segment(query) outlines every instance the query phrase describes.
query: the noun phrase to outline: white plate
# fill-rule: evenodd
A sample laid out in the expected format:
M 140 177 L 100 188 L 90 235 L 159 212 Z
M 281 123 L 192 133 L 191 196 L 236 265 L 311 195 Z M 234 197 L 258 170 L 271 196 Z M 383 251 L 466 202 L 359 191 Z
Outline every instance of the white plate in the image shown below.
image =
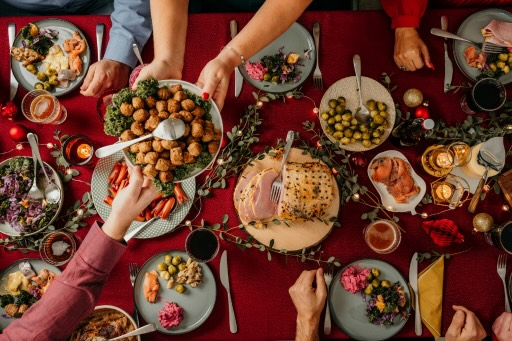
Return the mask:
M 456 34 L 464 38 L 471 40 L 478 43 L 484 41 L 481 31 L 493 19 L 506 22 L 512 22 L 512 13 L 500 9 L 492 8 L 477 12 L 467 17 L 459 27 Z M 455 60 L 460 70 L 469 78 L 475 81 L 481 72 L 476 68 L 468 66 L 464 57 L 464 51 L 469 44 L 470 44 L 462 41 L 454 40 L 453 53 Z M 507 84 L 512 82 L 512 72 L 499 78 L 500 82 Z
M 31 264 L 32 268 L 37 274 L 41 269 L 45 268 L 53 272 L 58 275 L 61 274 L 61 270 L 58 268 L 45 262 L 40 259 L 32 258 L 23 259 L 17 260 L 10 264 L 6 269 L 1 272 L 0 277 L 0 293 L 3 294 L 5 293 L 4 287 L 7 283 L 7 276 L 11 273 L 19 271 L 18 263 L 24 262 L 28 262 Z M 5 313 L 5 308 L 0 308 L 0 330 L 4 329 L 12 322 L 17 319 L 11 318 Z
M 417 214 L 415 208 L 421 201 L 426 191 L 426 182 L 416 173 L 407 159 L 401 152 L 394 150 L 388 150 L 377 155 L 370 161 L 368 168 L 368 176 L 371 181 L 377 190 L 380 196 L 382 204 L 386 210 L 393 212 L 411 212 L 412 215 Z M 389 194 L 386 188 L 386 185 L 382 183 L 376 182 L 371 177 L 374 171 L 371 166 L 376 159 L 385 157 L 398 157 L 405 161 L 410 167 L 411 176 L 420 190 L 420 192 L 409 198 L 407 203 L 397 203 L 391 194 Z
M 57 30 L 59 33 L 57 39 L 54 43 L 55 45 L 59 45 L 66 56 L 67 54 L 64 49 L 64 40 L 71 38 L 74 32 L 78 31 L 85 40 L 86 36 L 73 24 L 65 20 L 52 18 L 50 19 L 45 19 L 33 22 L 38 28 L 49 28 Z M 82 73 L 74 80 L 69 82 L 69 86 L 65 88 L 56 87 L 50 92 L 56 96 L 60 96 L 69 93 L 79 86 L 87 73 L 90 62 L 90 48 L 89 43 L 86 39 L 87 45 L 86 50 L 80 55 L 83 62 Z M 11 56 L 11 67 L 14 75 L 19 84 L 29 91 L 33 90 L 35 83 L 39 82 L 34 74 L 27 71 L 25 67 Z M 22 42 L 21 34 L 18 33 L 12 46 L 18 47 L 22 47 Z M 33 64 L 39 68 L 41 62 Z
M 98 213 L 103 220 L 107 220 L 112 208 L 103 201 L 109 193 L 108 188 L 108 178 L 116 162 L 125 159 L 121 151 L 99 160 L 94 170 L 91 182 L 91 192 L 94 205 Z M 181 205 L 177 205 L 171 212 L 167 220 L 158 219 L 138 233 L 135 238 L 143 239 L 156 237 L 172 231 L 177 227 L 186 216 L 191 208 L 195 193 L 196 180 L 192 178 L 181 183 L 182 188 L 187 195 L 189 200 Z M 127 232 L 129 232 L 140 226 L 143 222 L 133 221 Z
M 382 84 L 375 80 L 367 77 L 361 76 L 361 83 L 363 98 L 363 103 L 371 99 L 385 103 L 387 107 L 388 118 L 387 116 L 388 127 L 380 138 L 382 142 L 378 145 L 372 145 L 368 148 L 364 147 L 360 142 L 344 145 L 339 144 L 341 148 L 351 151 L 366 151 L 380 146 L 389 136 L 395 122 L 396 114 L 394 102 L 389 92 Z M 342 95 L 346 100 L 346 109 L 351 110 L 353 114 L 359 106 L 359 96 L 357 90 L 356 76 L 351 76 L 342 79 L 331 85 L 324 94 L 320 103 L 319 114 L 319 118 L 322 129 L 331 142 L 335 143 L 338 141 L 324 131 L 328 125 L 321 117 L 321 113 L 330 110 L 328 103 L 330 99 L 336 99 Z
M 40 232 L 47 228 L 47 226 L 51 225 L 58 216 L 62 208 L 64 201 L 64 195 L 63 184 L 56 170 L 47 163 L 45 161 L 44 164 L 52 171 L 49 175 L 59 188 L 61 197 L 57 210 L 54 216 L 47 225 L 35 231 L 27 233 L 24 233 L 25 236 L 29 236 Z M 21 234 L 14 230 L 9 224 L 5 223 L 0 223 L 0 232 L 10 236 L 18 236 Z M 39 187 L 43 192 L 47 185 L 46 177 L 39 175 L 38 179 L 38 183 Z M 7 166 L 9 162 L 9 161 L 15 157 L 0 162 L 0 169 Z M 38 163 L 38 173 L 41 166 Z M 24 158 L 32 159 L 28 157 L 24 157 Z M 29 161 L 32 162 L 32 160 Z
M 190 257 L 183 251 L 168 250 L 155 255 L 146 261 L 139 271 L 134 286 L 134 299 L 140 315 L 147 323 L 155 323 L 159 332 L 171 335 L 187 333 L 197 328 L 207 320 L 213 310 L 215 304 L 217 291 L 215 279 L 208 265 L 204 263 L 198 264 L 202 268 L 203 276 L 203 283 L 199 284 L 196 288 L 192 288 L 185 283 L 186 292 L 182 294 L 175 292 L 176 282 L 172 289 L 167 289 L 167 281 L 159 278 L 160 287 L 156 303 L 150 303 L 145 299 L 143 291 L 143 284 L 146 272 L 157 270 L 157 264 L 163 262 L 164 255 L 180 256 L 185 262 Z M 158 312 L 163 308 L 166 301 L 170 302 L 174 302 L 184 309 L 183 319 L 179 326 L 168 329 L 161 326 L 158 317 Z

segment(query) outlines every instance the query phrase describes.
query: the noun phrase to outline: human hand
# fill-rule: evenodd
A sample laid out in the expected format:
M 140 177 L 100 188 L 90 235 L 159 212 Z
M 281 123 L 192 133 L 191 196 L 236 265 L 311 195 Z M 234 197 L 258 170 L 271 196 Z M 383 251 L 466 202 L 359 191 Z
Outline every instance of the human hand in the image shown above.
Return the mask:
M 512 324 L 512 313 L 504 312 L 495 320 L 492 326 L 492 330 L 495 336 L 501 341 L 505 341 L 512 340 L 512 330 L 511 332 Z
M 455 311 L 452 321 L 446 333 L 445 337 L 446 341 L 481 341 L 486 335 L 485 330 L 477 317 L 473 312 L 462 306 L 458 306 L 454 305 L 453 308 Z
M 141 80 L 147 79 L 151 77 L 158 80 L 174 79 L 181 80 L 182 78 L 182 69 L 178 67 L 173 63 L 171 63 L 167 60 L 160 60 L 154 59 L 151 63 L 142 68 L 137 78 L 132 86 L 132 90 L 136 90 L 137 83 Z
M 112 238 L 118 240 L 122 240 L 128 228 L 136 216 L 150 204 L 157 194 L 157 190 L 149 179 L 143 177 L 141 168 L 138 166 L 136 167 L 128 167 L 130 175 L 129 185 L 117 193 L 112 204 L 112 210 L 107 220 L 103 226 L 103 231 Z
M 414 71 L 421 68 L 425 65 L 429 68 L 434 69 L 434 67 L 430 60 L 429 52 L 427 47 L 420 37 L 416 29 L 411 27 L 404 27 L 400 28 L 395 28 L 394 60 L 397 66 L 404 71 Z
M 99 97 L 104 90 L 115 88 L 121 88 L 127 85 L 130 70 L 130 66 L 113 60 L 103 59 L 91 65 L 80 89 L 81 94 L 85 96 L 90 96 Z

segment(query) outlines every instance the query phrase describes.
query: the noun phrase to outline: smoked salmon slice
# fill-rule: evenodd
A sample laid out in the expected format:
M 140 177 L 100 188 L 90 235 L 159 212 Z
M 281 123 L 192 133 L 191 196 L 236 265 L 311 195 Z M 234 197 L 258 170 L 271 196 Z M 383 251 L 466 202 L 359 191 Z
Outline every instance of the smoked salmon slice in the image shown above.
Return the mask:
M 144 281 L 143 286 L 143 290 L 145 299 L 150 303 L 154 303 L 156 301 L 156 297 L 159 290 L 160 286 L 158 279 L 158 273 L 154 270 L 150 272 L 146 272 Z

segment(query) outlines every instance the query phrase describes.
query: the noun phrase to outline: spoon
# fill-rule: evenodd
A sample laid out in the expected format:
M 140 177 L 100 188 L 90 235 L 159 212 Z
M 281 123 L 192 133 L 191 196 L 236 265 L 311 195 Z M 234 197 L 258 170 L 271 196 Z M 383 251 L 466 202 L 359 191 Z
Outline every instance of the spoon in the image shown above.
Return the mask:
M 59 202 L 61 197 L 61 193 L 60 189 L 49 177 L 46 171 L 45 166 L 40 156 L 37 139 L 36 135 L 32 133 L 28 133 L 27 138 L 32 150 L 34 156 L 40 164 L 47 181 L 47 184 L 44 192 L 44 196 L 47 202 L 51 204 Z
M 104 337 L 99 336 L 95 336 L 91 338 L 88 339 L 88 341 L 111 341 L 120 340 L 128 337 L 140 335 L 155 331 L 156 327 L 155 323 L 151 323 L 139 328 L 120 336 L 112 338 L 113 339 L 107 339 Z
M 356 76 L 357 85 L 358 89 L 357 89 L 359 97 L 359 106 L 356 110 L 355 115 L 356 120 L 361 124 L 367 124 L 370 118 L 370 114 L 367 108 L 363 104 L 362 96 L 361 77 L 361 63 L 360 56 L 356 54 L 353 58 L 353 62 Z
M 138 60 L 141 65 L 144 65 L 144 63 L 143 61 L 138 47 L 137 44 L 133 43 L 132 46 L 134 53 L 136 56 Z
M 30 189 L 28 193 L 28 197 L 34 200 L 39 200 L 44 198 L 44 194 L 43 193 L 39 188 L 37 184 L 37 163 L 38 163 L 35 152 L 33 151 L 32 151 L 34 167 L 34 176 L 32 184 Z
M 174 140 L 178 139 L 184 135 L 185 129 L 185 125 L 183 121 L 179 119 L 175 118 L 168 118 L 159 123 L 156 129 L 150 134 L 139 137 L 139 138 L 107 146 L 102 147 L 96 150 L 95 154 L 97 158 L 102 158 L 113 154 L 131 145 L 144 140 L 148 139 L 152 137 L 158 137 L 165 140 Z

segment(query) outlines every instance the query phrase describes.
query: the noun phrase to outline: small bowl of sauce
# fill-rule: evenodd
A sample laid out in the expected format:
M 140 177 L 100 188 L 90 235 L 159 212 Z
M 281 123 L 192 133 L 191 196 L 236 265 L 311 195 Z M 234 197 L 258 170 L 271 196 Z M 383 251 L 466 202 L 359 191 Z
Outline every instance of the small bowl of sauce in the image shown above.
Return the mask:
M 55 231 L 50 233 L 45 236 L 41 242 L 39 250 L 41 258 L 46 262 L 50 264 L 55 266 L 59 266 L 64 264 L 68 262 L 73 256 L 76 250 L 76 244 L 75 240 L 72 235 L 68 233 L 59 231 Z
M 401 233 L 399 228 L 394 221 L 382 219 L 383 220 L 378 220 L 371 223 L 363 229 L 363 234 L 365 241 L 370 248 L 377 253 L 382 254 L 391 253 L 397 249 L 401 240 Z

